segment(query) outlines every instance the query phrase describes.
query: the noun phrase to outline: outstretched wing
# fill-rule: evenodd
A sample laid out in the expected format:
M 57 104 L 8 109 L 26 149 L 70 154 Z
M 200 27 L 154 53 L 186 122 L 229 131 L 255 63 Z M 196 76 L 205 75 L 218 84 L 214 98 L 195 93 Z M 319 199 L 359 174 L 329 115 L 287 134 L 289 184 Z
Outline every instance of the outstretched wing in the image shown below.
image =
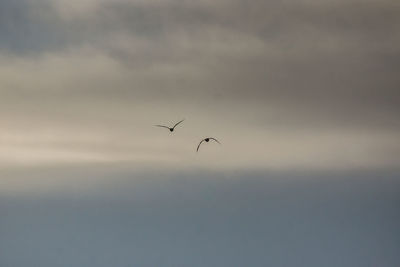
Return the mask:
M 222 144 L 216 139 L 211 137 L 209 139 L 216 141 L 218 144 Z
M 157 127 L 161 127 L 165 128 L 170 129 L 169 127 L 162 125 L 153 125 Z
M 201 144 L 202 144 L 202 142 L 206 141 L 203 139 L 198 145 L 196 152 L 198 152 L 199 149 Z
M 175 128 L 176 126 L 184 121 L 184 119 L 175 124 L 172 128 Z

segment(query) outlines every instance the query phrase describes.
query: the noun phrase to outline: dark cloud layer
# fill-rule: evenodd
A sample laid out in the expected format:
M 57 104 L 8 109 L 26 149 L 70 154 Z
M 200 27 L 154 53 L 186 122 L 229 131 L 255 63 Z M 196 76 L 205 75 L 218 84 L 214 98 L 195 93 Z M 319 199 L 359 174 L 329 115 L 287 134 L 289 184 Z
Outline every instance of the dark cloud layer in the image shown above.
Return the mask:
M 398 73 L 400 64 L 399 7 L 395 2 L 311 2 L 273 2 L 258 1 L 250 3 L 239 1 L 224 1 L 214 4 L 206 2 L 194 3 L 173 1 L 158 5 L 142 2 L 103 2 L 95 5 L 85 13 L 62 16 L 56 2 L 2 1 L 1 47 L 16 54 L 46 52 L 84 45 L 96 47 L 134 67 L 142 67 L 148 65 L 184 63 L 210 69 L 216 74 L 207 76 L 229 96 L 269 99 L 288 101 L 294 99 L 301 104 L 342 105 L 350 109 L 361 106 L 365 109 L 374 109 L 374 104 L 388 111 L 400 105 L 397 90 L 399 84 Z M 135 46 L 122 48 L 115 44 L 118 34 L 145 42 L 144 46 L 135 51 Z M 252 40 L 258 41 L 259 51 L 252 51 Z

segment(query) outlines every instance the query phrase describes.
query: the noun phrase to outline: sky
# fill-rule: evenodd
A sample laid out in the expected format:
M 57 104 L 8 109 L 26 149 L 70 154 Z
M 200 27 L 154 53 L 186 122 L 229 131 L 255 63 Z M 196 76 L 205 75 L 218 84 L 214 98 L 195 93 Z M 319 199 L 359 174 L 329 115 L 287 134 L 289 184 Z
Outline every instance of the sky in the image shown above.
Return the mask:
M 395 252 L 400 246 L 396 225 L 400 219 L 395 204 L 400 194 L 400 3 L 396 0 L 286 0 L 282 1 L 208 0 L 0 0 L 0 249 L 0 266 L 102 266 L 110 266 L 114 260 L 120 266 L 236 266 L 294 266 L 303 257 L 306 266 L 396 266 L 400 261 Z M 222 144 L 205 143 L 196 154 L 198 142 L 208 136 L 216 137 Z M 173 133 L 153 125 L 160 124 L 171 125 L 185 118 Z M 287 220 L 305 223 L 294 228 Z M 137 217 L 139 225 L 128 230 Z M 339 263 L 334 255 L 339 255 L 345 260 Z M 137 235 L 147 241 L 136 241 Z M 369 211 L 379 219 L 370 218 Z M 92 247 L 89 243 L 104 243 Z

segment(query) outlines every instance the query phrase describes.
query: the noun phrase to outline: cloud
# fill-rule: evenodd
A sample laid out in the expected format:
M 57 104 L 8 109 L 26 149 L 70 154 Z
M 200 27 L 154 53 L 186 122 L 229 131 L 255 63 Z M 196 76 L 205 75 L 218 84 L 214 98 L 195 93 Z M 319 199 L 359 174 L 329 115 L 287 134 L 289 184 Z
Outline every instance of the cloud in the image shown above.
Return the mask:
M 193 145 L 206 134 L 217 134 L 229 144 L 221 151 L 230 151 L 227 158 L 217 153 L 223 166 L 286 168 L 302 167 L 313 168 L 347 168 L 395 166 L 400 152 L 398 147 L 400 102 L 398 70 L 400 66 L 400 11 L 396 1 L 365 2 L 355 1 L 258 1 L 249 3 L 242 1 L 93 1 L 38 1 L 33 2 L 23 1 L 1 1 L 0 34 L 0 78 L 0 115 L 5 135 L 32 133 L 45 151 L 49 148 L 74 156 L 62 145 L 64 138 L 46 145 L 48 132 L 56 135 L 65 132 L 73 144 L 76 135 L 100 134 L 102 141 L 94 145 L 85 139 L 83 147 L 73 152 L 115 160 L 138 158 L 142 154 L 152 156 L 167 150 L 173 151 L 173 156 L 192 166 L 185 158 Z M 186 116 L 189 129 L 183 129 L 182 143 L 176 140 L 157 149 L 165 137 L 152 129 L 154 123 L 169 122 Z M 29 144 L 15 145 L 7 138 L 3 143 L 21 151 L 15 154 L 22 155 Z M 113 140 L 121 140 L 123 145 L 112 147 Z M 209 164 L 203 158 L 200 164 Z

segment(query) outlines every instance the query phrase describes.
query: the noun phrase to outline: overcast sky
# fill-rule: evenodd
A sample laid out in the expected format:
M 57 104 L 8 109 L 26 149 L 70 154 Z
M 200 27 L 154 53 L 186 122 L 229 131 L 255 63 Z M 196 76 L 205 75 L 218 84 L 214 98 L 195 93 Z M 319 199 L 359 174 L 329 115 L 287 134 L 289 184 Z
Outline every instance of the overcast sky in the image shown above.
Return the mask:
M 171 266 L 298 266 L 310 267 L 399 266 L 400 182 L 400 0 L 34 0 L 0 0 L 0 266 L 28 267 Z M 223 144 L 205 143 L 196 154 L 197 143 L 206 136 L 216 137 Z M 186 119 L 172 134 L 166 129 L 153 127 L 157 124 L 171 125 L 182 119 Z
M 400 3 L 395 0 L 372 1 L 350 0 L 253 1 L 235 0 L 228 1 L 142 0 L 94 1 L 1 0 L 0 5 L 0 161 L 2 166 L 110 162 L 128 162 L 138 166 L 164 164 L 174 167 L 250 168 L 283 169 L 381 169 L 400 167 L 400 77 Z M 222 141 L 222 146 L 210 144 L 198 155 L 194 154 L 198 141 L 206 136 L 214 136 Z M 172 137 L 165 129 L 153 128 L 153 124 L 171 124 L 183 118 L 187 119 Z

